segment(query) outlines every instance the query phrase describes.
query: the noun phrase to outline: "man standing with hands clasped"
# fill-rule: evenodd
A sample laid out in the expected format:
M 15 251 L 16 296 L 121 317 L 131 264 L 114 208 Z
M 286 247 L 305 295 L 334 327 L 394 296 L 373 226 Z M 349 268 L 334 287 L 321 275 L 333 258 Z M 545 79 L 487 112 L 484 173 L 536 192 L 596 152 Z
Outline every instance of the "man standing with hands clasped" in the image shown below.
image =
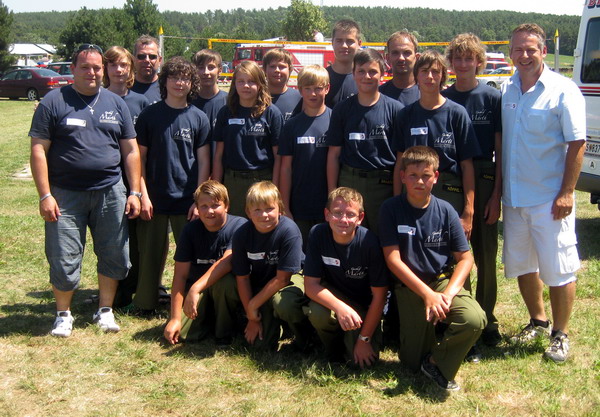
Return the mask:
M 92 318 L 103 331 L 117 332 L 121 329 L 115 322 L 112 306 L 118 282 L 126 277 L 130 266 L 129 257 L 127 217 L 136 218 L 140 211 L 140 160 L 135 131 L 127 105 L 119 96 L 101 87 L 104 66 L 101 47 L 91 44 L 84 44 L 73 54 L 71 67 L 75 83 L 49 93 L 36 109 L 29 134 L 31 138 L 31 164 L 33 177 L 39 194 L 40 213 L 45 222 L 45 245 L 47 259 L 50 265 L 50 280 L 56 301 L 57 314 L 51 334 L 60 337 L 70 337 L 74 320 L 70 310 L 72 297 L 79 284 L 86 230 L 89 225 L 98 261 L 99 308 Z M 122 179 L 120 164 L 122 159 L 131 191 L 128 198 Z
M 535 24 L 523 24 L 513 30 L 510 46 L 510 56 L 518 71 L 502 86 L 503 165 L 504 259 L 507 276 L 517 276 L 520 290 L 530 316 L 530 321 L 519 334 L 510 340 L 514 343 L 527 343 L 540 336 L 551 336 L 551 341 L 543 356 L 553 362 L 563 362 L 567 359 L 569 347 L 567 332 L 575 295 L 576 272 L 580 265 L 576 244 L 574 200 L 574 190 L 582 163 L 586 133 L 584 99 L 573 82 L 551 71 L 543 62 L 546 55 L 545 34 L 542 28 Z M 549 286 L 553 325 L 547 319 L 542 295 L 544 283 Z

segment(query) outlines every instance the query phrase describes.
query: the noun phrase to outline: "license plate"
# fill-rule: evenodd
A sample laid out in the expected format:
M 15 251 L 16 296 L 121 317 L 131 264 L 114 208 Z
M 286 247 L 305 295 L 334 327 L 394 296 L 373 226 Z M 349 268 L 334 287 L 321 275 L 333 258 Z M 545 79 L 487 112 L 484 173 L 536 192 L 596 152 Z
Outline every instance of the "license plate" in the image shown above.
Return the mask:
M 59 81 L 58 84 L 60 85 L 64 85 L 68 84 L 68 81 L 67 81 L 61 80 L 63 81 Z
M 600 142 L 596 142 L 588 140 L 586 143 L 586 148 L 585 153 L 591 155 L 600 157 Z

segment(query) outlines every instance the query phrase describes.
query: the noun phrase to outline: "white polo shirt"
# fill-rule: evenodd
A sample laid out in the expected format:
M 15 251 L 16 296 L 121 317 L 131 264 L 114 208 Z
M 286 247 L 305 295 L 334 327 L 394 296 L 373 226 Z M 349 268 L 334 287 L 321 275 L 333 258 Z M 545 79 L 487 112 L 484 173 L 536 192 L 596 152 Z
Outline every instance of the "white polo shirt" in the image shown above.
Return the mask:
M 502 85 L 502 116 L 503 138 L 502 166 L 503 174 L 503 204 L 513 207 L 531 207 L 553 200 L 560 189 L 562 183 L 568 142 L 586 139 L 586 119 L 584 98 L 574 82 L 552 71 L 544 64 L 544 69 L 539 79 L 533 87 L 525 93 L 521 93 L 521 82 L 518 71 L 506 82 Z

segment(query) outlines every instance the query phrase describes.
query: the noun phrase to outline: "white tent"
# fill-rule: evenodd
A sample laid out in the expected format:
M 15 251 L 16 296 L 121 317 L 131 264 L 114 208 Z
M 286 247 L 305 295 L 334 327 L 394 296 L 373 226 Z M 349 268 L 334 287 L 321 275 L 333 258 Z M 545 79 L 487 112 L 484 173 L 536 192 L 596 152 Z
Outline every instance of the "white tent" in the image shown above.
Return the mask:
M 54 54 L 56 54 L 56 50 L 52 45 L 46 44 L 38 44 L 29 43 L 25 44 L 13 44 L 9 46 L 9 53 L 18 57 L 17 65 L 36 65 L 39 61 L 47 62 L 51 61 Z

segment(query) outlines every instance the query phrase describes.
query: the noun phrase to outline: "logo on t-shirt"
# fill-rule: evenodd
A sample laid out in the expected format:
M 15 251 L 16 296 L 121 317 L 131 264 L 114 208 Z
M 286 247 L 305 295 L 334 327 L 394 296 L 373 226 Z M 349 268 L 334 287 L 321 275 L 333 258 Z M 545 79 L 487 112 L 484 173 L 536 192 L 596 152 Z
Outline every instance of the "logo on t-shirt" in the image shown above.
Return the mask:
M 485 110 L 481 110 L 475 111 L 475 113 L 471 115 L 472 122 L 473 124 L 484 125 L 489 125 L 491 122 L 491 117 L 490 117 L 492 113 L 490 110 L 483 109 Z
M 437 148 L 454 148 L 454 144 L 455 144 L 453 132 L 443 132 L 442 135 L 434 140 L 434 147 Z
M 369 267 L 358 266 L 356 267 L 352 267 L 345 271 L 345 276 L 350 279 L 363 279 L 367 276 L 368 268 Z
M 277 265 L 279 261 L 279 250 L 275 250 L 270 252 L 266 254 L 265 259 L 265 264 L 270 265 Z
M 106 111 L 99 117 L 99 121 L 100 123 L 119 124 L 119 122 L 116 117 L 117 113 L 117 112 L 113 110 L 114 111 Z
M 253 136 L 264 136 L 266 135 L 266 131 L 265 126 L 262 122 L 257 122 L 251 126 L 247 133 L 248 135 Z
M 327 147 L 327 142 L 326 144 L 327 137 L 326 133 L 316 139 L 316 147 Z
M 192 141 L 191 128 L 183 128 L 175 132 L 173 136 L 173 140 L 181 140 L 186 142 L 190 142 Z
M 373 140 L 382 139 L 386 139 L 387 141 L 387 136 L 385 130 L 385 125 L 381 124 L 383 125 L 377 125 L 370 130 L 369 135 L 369 139 Z
M 428 236 L 426 238 L 424 242 L 424 247 L 442 247 L 448 245 L 448 231 L 439 230 L 433 232 Z

